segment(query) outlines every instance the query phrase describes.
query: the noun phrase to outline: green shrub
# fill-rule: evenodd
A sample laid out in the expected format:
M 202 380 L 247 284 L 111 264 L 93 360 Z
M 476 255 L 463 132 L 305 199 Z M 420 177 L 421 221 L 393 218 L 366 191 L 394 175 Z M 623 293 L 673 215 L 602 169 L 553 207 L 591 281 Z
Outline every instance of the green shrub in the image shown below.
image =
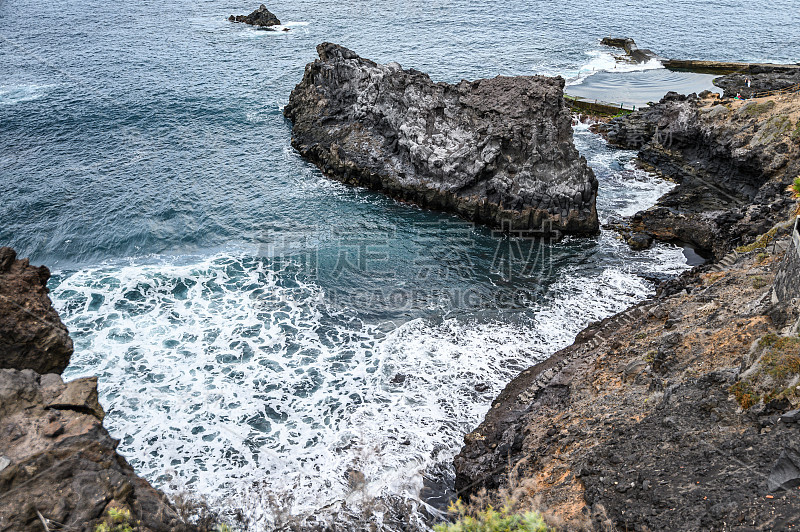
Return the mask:
M 729 390 L 743 409 L 747 409 L 757 404 L 763 399 L 764 403 L 777 398 L 786 398 L 793 402 L 798 398 L 798 387 L 796 379 L 800 374 L 800 338 L 789 336 L 781 336 L 774 334 L 768 334 L 760 339 L 758 345 L 762 352 L 758 365 L 750 375 L 731 386 Z
M 131 522 L 131 514 L 129 510 L 126 509 L 112 508 L 107 509 L 103 522 L 95 526 L 95 532 L 133 532 L 133 528 Z
M 458 519 L 454 523 L 448 524 L 440 524 L 433 527 L 436 532 L 546 532 L 550 530 L 539 513 L 535 512 L 514 513 L 508 506 L 501 507 L 499 511 L 490 506 L 484 510 L 478 511 L 471 515 L 467 515 L 467 510 L 460 498 L 455 504 L 451 504 L 450 511 L 458 515 Z
M 796 195 L 800 196 L 800 177 L 796 177 L 798 178 L 795 178 L 792 185 L 792 189 L 795 195 Z

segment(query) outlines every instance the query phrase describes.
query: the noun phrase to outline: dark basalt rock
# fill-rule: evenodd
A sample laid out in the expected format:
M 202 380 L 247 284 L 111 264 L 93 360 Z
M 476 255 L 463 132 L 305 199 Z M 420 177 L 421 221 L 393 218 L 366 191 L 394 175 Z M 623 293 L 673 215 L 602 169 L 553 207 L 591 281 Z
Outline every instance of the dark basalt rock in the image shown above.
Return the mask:
M 677 187 L 661 198 L 654 207 L 638 213 L 627 221 L 626 235 L 645 231 L 659 240 L 688 243 L 718 259 L 738 246 L 747 244 L 779 222 L 787 218 L 794 203 L 785 189 L 800 172 L 800 136 L 794 133 L 795 124 L 785 117 L 800 100 L 800 96 L 792 96 L 786 101 L 739 102 L 668 93 L 660 102 L 650 107 L 613 120 L 597 127 L 613 145 L 639 150 L 638 159 L 642 165 L 678 183 Z
M 307 65 L 303 79 L 293 91 L 284 112 L 293 122 L 292 145 L 331 178 L 381 191 L 396 199 L 412 202 L 422 207 L 455 213 L 471 221 L 558 236 L 562 233 L 595 234 L 599 228 L 596 208 L 597 180 L 573 145 L 570 112 L 562 100 L 563 79 L 539 76 L 501 77 L 454 84 L 434 83 L 426 74 L 394 64 L 379 65 L 335 44 L 323 43 L 317 47 L 320 59 Z
M 261 27 L 267 27 L 279 25 L 281 24 L 280 20 L 272 13 L 268 10 L 264 4 L 261 4 L 259 8 L 248 15 L 232 15 L 227 19 L 232 22 L 238 22 Z
M 745 72 L 728 75 L 714 80 L 714 84 L 724 90 L 724 97 L 734 98 L 737 94 L 744 98 L 751 98 L 755 93 L 787 89 L 800 83 L 800 68 L 780 67 L 770 67 L 755 65 Z M 747 86 L 747 80 L 750 80 L 750 87 Z
M 39 373 L 61 373 L 67 366 L 73 350 L 73 344 L 65 327 L 51 304 L 46 284 L 51 274 L 46 267 L 32 267 L 27 260 L 16 260 L 16 253 L 11 248 L 0 248 L 0 368 L 31 369 Z

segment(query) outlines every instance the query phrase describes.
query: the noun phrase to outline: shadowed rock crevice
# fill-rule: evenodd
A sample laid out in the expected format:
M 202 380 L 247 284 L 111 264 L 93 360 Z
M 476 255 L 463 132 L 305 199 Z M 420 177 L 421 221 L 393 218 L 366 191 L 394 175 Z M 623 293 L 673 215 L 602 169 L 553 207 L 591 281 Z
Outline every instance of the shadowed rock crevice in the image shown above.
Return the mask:
M 571 114 L 562 99 L 564 79 L 539 76 L 501 77 L 454 84 L 434 83 L 426 74 L 392 63 L 382 66 L 338 45 L 323 42 L 317 49 L 320 59 L 307 65 L 303 79 L 295 88 L 283 113 L 293 122 L 292 145 L 331 178 L 380 191 L 396 199 L 412 202 L 422 207 L 454 213 L 474 222 L 559 236 L 563 233 L 592 235 L 599 230 L 596 208 L 597 180 L 572 143 Z

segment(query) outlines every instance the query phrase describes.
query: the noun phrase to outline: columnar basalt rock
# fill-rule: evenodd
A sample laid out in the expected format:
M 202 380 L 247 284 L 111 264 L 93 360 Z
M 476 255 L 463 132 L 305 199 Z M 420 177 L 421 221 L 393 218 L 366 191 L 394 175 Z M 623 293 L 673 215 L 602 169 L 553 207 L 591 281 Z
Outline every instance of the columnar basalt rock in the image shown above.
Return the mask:
M 295 88 L 283 113 L 293 121 L 292 145 L 331 178 L 381 191 L 396 199 L 412 202 L 422 207 L 455 213 L 469 220 L 493 226 L 557 236 L 563 233 L 590 235 L 599 230 L 596 208 L 597 180 L 573 145 L 570 112 L 562 100 L 564 79 L 539 76 L 499 77 L 455 84 L 435 83 L 425 74 L 393 63 L 380 65 L 336 44 L 324 43 L 317 47 L 319 59 L 307 65 L 303 79 Z

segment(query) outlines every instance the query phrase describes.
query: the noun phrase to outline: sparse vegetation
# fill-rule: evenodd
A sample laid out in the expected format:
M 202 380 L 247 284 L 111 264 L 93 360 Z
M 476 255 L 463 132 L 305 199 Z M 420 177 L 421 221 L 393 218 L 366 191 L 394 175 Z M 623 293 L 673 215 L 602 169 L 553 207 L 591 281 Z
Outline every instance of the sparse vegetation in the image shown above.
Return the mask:
M 800 338 L 793 336 L 779 336 L 772 333 L 763 337 L 759 342 L 758 347 L 761 351 L 761 355 L 756 364 L 754 371 L 731 387 L 730 391 L 743 409 L 747 409 L 759 403 L 763 399 L 765 403 L 778 398 L 786 398 L 795 401 L 798 397 L 798 377 L 800 377 Z
M 752 243 L 748 245 L 737 247 L 736 250 L 741 253 L 746 253 L 754 251 L 758 249 L 766 249 L 767 245 L 773 241 L 776 234 L 778 230 L 778 227 L 773 227 L 770 231 L 762 235 Z
M 764 262 L 769 256 L 769 254 L 764 252 L 762 252 L 757 255 L 756 256 L 755 261 L 760 264 Z
M 760 276 L 754 276 L 752 279 L 752 285 L 754 289 L 760 289 L 766 286 L 767 286 L 768 282 L 764 277 Z
M 795 196 L 800 196 L 800 176 L 795 178 L 791 187 L 793 192 Z
M 112 507 L 107 509 L 103 521 L 95 527 L 95 532 L 133 532 L 135 524 L 131 522 L 132 517 L 130 511 L 126 509 Z
M 763 103 L 750 102 L 741 107 L 739 111 L 742 114 L 749 117 L 755 117 L 767 112 L 773 108 L 774 108 L 776 104 L 773 100 L 769 100 Z
M 546 532 L 550 530 L 539 513 L 533 512 L 515 513 L 510 505 L 505 505 L 498 510 L 496 510 L 490 506 L 483 510 L 472 513 L 460 499 L 455 503 L 450 505 L 450 511 L 458 516 L 457 520 L 450 524 L 439 524 L 434 527 L 435 532 Z
M 748 382 L 744 381 L 740 381 L 731 386 L 729 391 L 733 394 L 736 400 L 743 409 L 749 409 L 760 401 L 760 396 L 756 394 Z

